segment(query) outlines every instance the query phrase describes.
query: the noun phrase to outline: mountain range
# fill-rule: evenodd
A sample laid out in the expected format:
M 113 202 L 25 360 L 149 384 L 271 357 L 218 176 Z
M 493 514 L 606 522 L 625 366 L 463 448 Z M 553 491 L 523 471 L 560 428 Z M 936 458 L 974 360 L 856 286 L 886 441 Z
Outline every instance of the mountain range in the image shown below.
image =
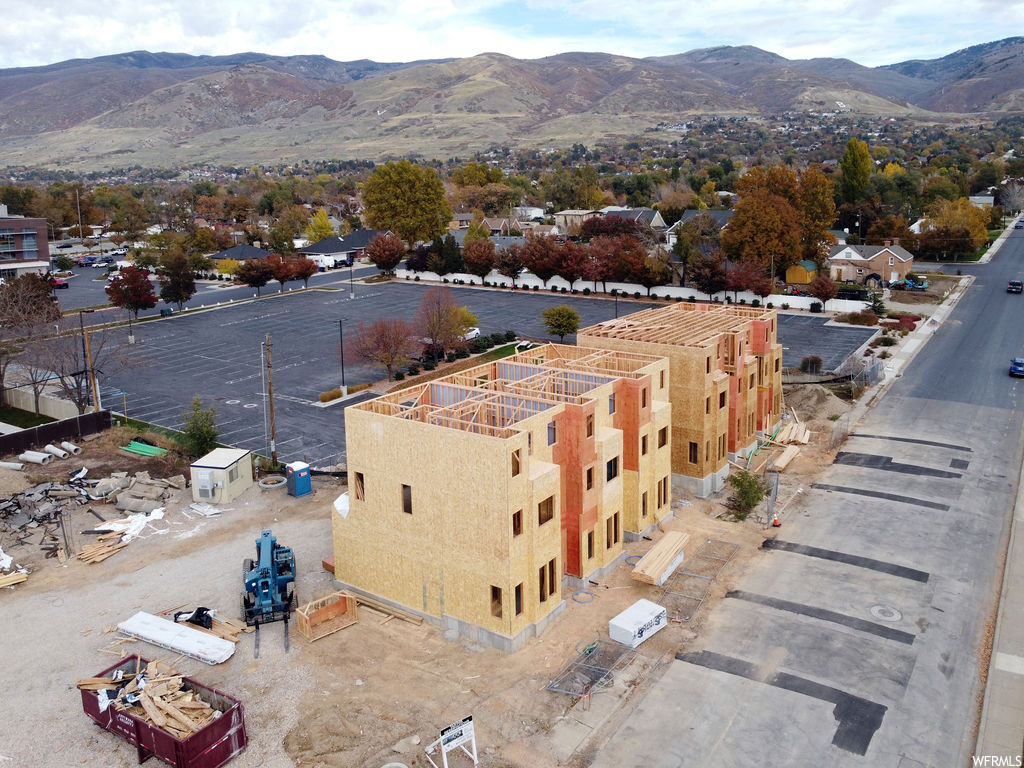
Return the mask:
M 677 123 L 705 115 L 760 117 L 798 111 L 834 111 L 840 105 L 858 115 L 911 117 L 928 123 L 983 118 L 1024 111 L 1024 37 L 1014 37 L 961 50 L 941 58 L 868 68 L 846 59 L 791 60 L 751 46 L 705 48 L 671 56 L 635 58 L 599 53 L 567 53 L 529 61 L 493 53 L 458 59 L 383 64 L 367 60 L 340 62 L 321 56 L 274 56 L 256 53 L 216 56 L 135 52 L 0 71 L 0 163 L 6 166 L 47 167 L 83 171 L 137 166 L 153 168 L 201 164 L 240 165 L 289 163 L 309 159 L 380 159 L 418 153 L 428 157 L 466 156 L 495 147 L 539 147 L 633 139 L 659 123 Z

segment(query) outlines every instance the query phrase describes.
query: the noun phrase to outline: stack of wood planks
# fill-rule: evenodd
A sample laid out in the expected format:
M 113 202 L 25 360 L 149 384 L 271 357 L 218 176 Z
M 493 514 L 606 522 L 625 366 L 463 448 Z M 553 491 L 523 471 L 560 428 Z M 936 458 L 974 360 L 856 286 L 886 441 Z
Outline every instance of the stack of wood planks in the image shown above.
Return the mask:
M 16 572 L 4 575 L 0 575 L 0 587 L 5 587 L 24 582 L 28 577 L 28 573 Z
M 632 571 L 632 578 L 647 584 L 661 585 L 681 563 L 684 553 L 685 546 L 689 539 L 689 534 L 677 531 L 669 531 L 641 558 Z
M 213 616 L 211 629 L 207 629 L 201 626 L 185 622 L 190 628 L 213 635 L 237 644 L 239 641 L 239 633 L 251 633 L 256 628 L 248 626 L 242 621 L 238 619 L 231 619 L 223 620 Z
M 773 442 L 780 445 L 786 445 L 797 444 L 806 445 L 810 442 L 811 433 L 804 425 L 797 422 L 789 422 L 775 435 Z
M 90 564 L 94 564 L 102 561 L 114 554 L 121 549 L 127 546 L 128 542 L 103 541 L 112 538 L 120 539 L 121 533 L 100 536 L 100 543 L 94 544 L 88 544 L 83 546 L 77 557 L 78 559 Z
M 129 713 L 154 725 L 179 739 L 183 739 L 202 728 L 217 716 L 212 706 L 201 700 L 196 692 L 184 687 L 181 674 L 165 663 L 156 661 L 149 663 L 133 677 L 116 680 L 112 678 L 85 678 L 78 681 L 78 689 L 94 691 L 105 690 L 118 692 L 112 704 L 117 710 Z
M 385 623 L 393 618 L 397 618 L 404 621 L 418 625 L 422 624 L 423 618 L 395 608 L 383 602 L 361 595 L 356 595 L 356 601 L 359 606 L 365 606 L 381 613 L 387 617 L 380 623 Z

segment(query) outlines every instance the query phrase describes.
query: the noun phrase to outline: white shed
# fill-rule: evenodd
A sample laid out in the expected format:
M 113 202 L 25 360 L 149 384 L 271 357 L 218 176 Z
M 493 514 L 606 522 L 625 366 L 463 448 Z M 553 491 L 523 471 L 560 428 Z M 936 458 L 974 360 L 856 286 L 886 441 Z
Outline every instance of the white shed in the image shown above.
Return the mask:
M 191 478 L 194 500 L 212 503 L 226 503 L 232 501 L 254 484 L 251 451 L 229 448 L 217 448 L 191 464 Z

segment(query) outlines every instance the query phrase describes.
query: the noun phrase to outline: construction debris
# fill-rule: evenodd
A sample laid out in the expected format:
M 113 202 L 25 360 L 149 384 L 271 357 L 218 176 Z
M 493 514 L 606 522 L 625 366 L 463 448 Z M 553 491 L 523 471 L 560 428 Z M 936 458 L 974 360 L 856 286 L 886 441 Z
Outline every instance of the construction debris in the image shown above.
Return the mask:
M 151 661 L 133 676 L 126 676 L 119 670 L 109 677 L 82 678 L 76 683 L 80 690 L 101 692 L 102 706 L 104 710 L 112 704 L 116 710 L 126 712 L 151 724 L 179 739 L 183 739 L 204 727 L 221 713 L 201 697 L 199 693 L 184 685 L 183 676 L 169 665 L 159 661 Z
M 632 578 L 651 585 L 662 586 L 682 563 L 685 555 L 684 550 L 685 546 L 689 540 L 689 534 L 677 531 L 669 531 L 638 561 L 631 574 Z
M 302 606 L 295 612 L 299 632 L 311 642 L 349 626 L 357 622 L 357 600 L 354 595 L 341 591 L 321 599 L 313 601 Z

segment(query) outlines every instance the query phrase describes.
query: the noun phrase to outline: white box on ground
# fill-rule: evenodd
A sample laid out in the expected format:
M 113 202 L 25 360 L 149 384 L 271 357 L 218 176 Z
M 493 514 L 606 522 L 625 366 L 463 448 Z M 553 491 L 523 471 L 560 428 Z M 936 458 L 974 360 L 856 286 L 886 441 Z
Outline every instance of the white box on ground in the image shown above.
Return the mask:
M 609 635 L 611 639 L 628 646 L 634 648 L 667 625 L 667 612 L 664 607 L 645 599 L 641 599 L 609 621 Z

